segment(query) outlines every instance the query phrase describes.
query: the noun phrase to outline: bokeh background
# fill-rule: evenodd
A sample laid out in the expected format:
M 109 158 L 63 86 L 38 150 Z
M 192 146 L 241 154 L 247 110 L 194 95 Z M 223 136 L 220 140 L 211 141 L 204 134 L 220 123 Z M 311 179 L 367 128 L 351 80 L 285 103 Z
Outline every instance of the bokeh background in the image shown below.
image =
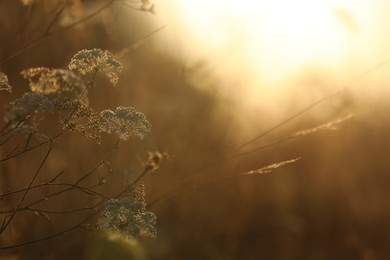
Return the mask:
M 99 234 L 83 230 L 77 230 L 46 241 L 14 249 L 0 251 L 0 258 L 13 259 L 144 259 L 386 259 L 390 256 L 389 190 L 390 184 L 389 53 L 390 39 L 388 10 L 390 6 L 385 0 L 363 1 L 242 1 L 153 1 L 154 9 L 142 8 L 142 1 L 35 0 L 27 1 L 3 0 L 0 4 L 0 70 L 8 75 L 14 93 L 0 93 L 1 115 L 7 110 L 8 103 L 28 91 L 28 84 L 19 74 L 22 69 L 39 66 L 65 68 L 76 51 L 83 49 L 99 48 L 111 50 L 124 66 L 118 86 L 112 87 L 102 76 L 90 92 L 90 104 L 98 110 L 120 106 L 131 106 L 144 113 L 153 126 L 151 135 L 145 141 L 133 140 L 120 144 L 118 150 L 108 159 L 113 173 L 102 170 L 95 174 L 110 181 L 98 190 L 109 195 L 122 188 L 125 181 L 137 178 L 149 151 L 167 152 L 170 156 L 159 169 L 143 178 L 150 210 L 157 215 L 158 239 L 131 241 L 108 240 Z M 107 135 L 99 146 L 93 141 L 72 132 L 59 140 L 37 183 L 47 180 L 66 167 L 65 180 L 73 180 L 95 166 L 115 144 L 115 139 Z M 50 222 L 29 212 L 18 214 L 11 229 L 0 240 L 2 246 L 20 243 L 58 232 L 79 221 L 83 213 L 50 216 Z M 1 192 L 26 187 L 46 149 L 42 148 L 1 164 Z M 56 209 L 74 208 L 92 199 L 75 191 L 42 205 Z M 265 174 L 238 176 L 242 173 L 294 158 L 301 159 Z M 292 138 L 291 134 L 348 116 L 353 117 L 335 126 Z M 106 6 L 101 12 L 71 28 L 66 27 Z M 40 190 L 30 194 L 30 200 L 44 196 L 49 190 Z M 15 197 L 1 202 L 1 207 L 12 205 L 19 199 Z M 65 11 L 50 25 L 55 15 L 63 5 Z M 9 146 L 1 146 L 0 155 L 6 154 Z

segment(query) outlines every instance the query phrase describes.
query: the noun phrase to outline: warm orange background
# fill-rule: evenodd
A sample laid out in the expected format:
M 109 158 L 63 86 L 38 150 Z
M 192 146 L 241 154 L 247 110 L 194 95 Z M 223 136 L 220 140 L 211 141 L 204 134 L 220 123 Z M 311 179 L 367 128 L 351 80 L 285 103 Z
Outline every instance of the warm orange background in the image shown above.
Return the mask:
M 91 105 L 98 110 L 124 105 L 132 106 L 145 114 L 154 127 L 146 141 L 131 140 L 120 145 L 118 152 L 110 159 L 113 170 L 112 181 L 100 189 L 109 195 L 121 188 L 125 179 L 132 179 L 142 168 L 140 158 L 145 159 L 149 150 L 167 151 L 172 157 L 161 168 L 144 179 L 150 208 L 158 217 L 158 238 L 154 241 L 141 239 L 140 245 L 150 259 L 385 259 L 390 256 L 389 197 L 390 193 L 389 92 L 389 4 L 386 0 L 360 1 L 209 1 L 156 1 L 156 15 L 127 8 L 116 2 L 93 19 L 67 30 L 57 24 L 51 29 L 56 32 L 12 58 L 17 52 L 30 45 L 44 33 L 60 1 L 42 0 L 28 8 L 15 0 L 2 0 L 0 7 L 0 70 L 7 74 L 14 89 L 12 94 L 0 92 L 1 112 L 5 111 L 7 104 L 27 91 L 27 82 L 18 74 L 23 69 L 36 66 L 65 67 L 76 52 L 86 48 L 107 49 L 117 54 L 124 67 L 118 85 L 112 88 L 102 76 L 90 94 Z M 72 133 L 59 142 L 38 182 L 48 179 L 55 172 L 67 167 L 69 181 L 93 167 L 116 140 L 108 136 L 100 147 L 92 141 Z M 81 258 L 94 249 L 90 231 L 77 231 L 58 238 L 4 253 L 15 258 L 58 259 Z M 0 242 L 6 245 L 30 240 L 62 229 L 78 220 L 78 215 L 54 216 L 51 224 L 30 213 L 18 214 L 15 227 Z M 0 165 L 0 191 L 24 187 L 31 177 L 31 169 L 37 166 L 42 150 Z M 296 131 L 308 129 L 350 114 L 355 116 L 337 126 L 337 130 L 324 130 L 276 144 Z M 266 175 L 234 177 L 243 172 L 301 156 L 299 161 L 279 168 Z M 42 206 L 71 208 L 89 200 L 77 193 L 48 202 Z M 81 4 L 83 16 L 102 6 L 106 1 L 69 1 Z M 253 142 L 256 137 L 290 118 L 265 136 Z M 149 37 L 150 33 L 162 26 L 166 27 Z M 295 118 L 291 117 L 307 108 L 305 112 Z M 1 203 L 13 203 L 19 198 Z M 324 102 L 310 106 L 325 98 Z

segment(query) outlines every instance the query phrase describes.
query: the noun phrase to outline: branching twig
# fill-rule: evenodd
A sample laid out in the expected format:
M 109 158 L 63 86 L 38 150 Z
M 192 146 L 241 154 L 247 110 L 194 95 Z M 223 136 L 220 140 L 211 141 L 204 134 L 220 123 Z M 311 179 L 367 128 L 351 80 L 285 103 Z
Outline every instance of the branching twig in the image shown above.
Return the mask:
M 17 212 L 21 206 L 27 195 L 35 180 L 38 176 L 43 166 L 47 160 L 53 148 L 55 143 L 56 143 L 57 139 L 52 139 L 54 140 L 50 143 L 49 148 L 39 166 L 29 184 L 27 188 L 24 192 L 24 193 L 17 206 L 12 213 L 8 221 L 3 225 L 2 226 L 0 230 L 0 234 L 2 234 L 11 222 L 15 216 Z
M 30 147 L 22 150 L 22 151 L 16 153 L 12 153 L 1 159 L 0 158 L 0 163 L 9 160 L 27 152 L 35 149 L 50 142 L 52 142 L 66 132 L 70 130 L 71 129 L 65 129 L 60 132 L 47 140 L 43 141 L 40 143 Z
M 37 239 L 34 240 L 8 246 L 4 246 L 0 247 L 0 250 L 4 250 L 17 248 L 32 244 L 34 244 L 48 240 L 63 235 L 80 228 L 84 228 L 85 226 L 84 224 L 86 223 L 98 214 L 103 208 L 102 206 L 101 208 L 97 210 L 93 213 L 88 216 L 78 223 L 66 229 L 47 236 Z M 113 198 L 118 198 L 122 196 L 129 191 L 127 187 L 120 192 Z M 91 208 L 93 209 L 103 204 L 104 201 L 103 201 L 95 203 Z
M 49 36 L 53 35 L 54 34 L 68 30 L 77 26 L 94 17 L 107 8 L 117 0 L 110 0 L 105 4 L 95 11 L 76 22 L 65 27 L 59 29 L 55 31 L 50 31 L 50 30 L 52 26 L 50 26 L 42 36 L 28 44 L 28 45 L 20 49 L 14 53 L 7 57 L 1 60 L 0 61 L 0 65 L 1 65 L 16 57 L 35 46 L 41 42 Z M 53 19 L 51 23 L 52 25 L 53 21 Z

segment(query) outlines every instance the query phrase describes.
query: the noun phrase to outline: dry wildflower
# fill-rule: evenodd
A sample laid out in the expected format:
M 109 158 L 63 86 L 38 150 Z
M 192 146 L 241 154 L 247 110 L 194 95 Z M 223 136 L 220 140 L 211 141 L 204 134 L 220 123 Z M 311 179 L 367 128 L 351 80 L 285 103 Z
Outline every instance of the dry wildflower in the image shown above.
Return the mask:
M 105 110 L 100 113 L 101 118 L 102 118 L 106 121 L 102 123 L 101 128 L 102 131 L 108 133 L 116 133 L 123 140 L 127 140 L 130 136 L 135 136 L 141 139 L 143 139 L 150 133 L 151 129 L 151 125 L 146 119 L 145 115 L 137 111 L 131 107 L 117 107 L 115 111 L 109 110 Z
M 56 111 L 58 116 L 60 125 L 62 126 L 63 130 L 75 130 L 88 137 L 96 139 L 98 143 L 100 143 L 101 137 L 100 125 L 101 119 L 98 114 L 87 104 L 86 90 L 87 86 L 78 75 L 71 71 L 62 69 L 51 69 L 43 67 L 26 69 L 21 73 L 29 82 L 30 89 L 36 94 L 45 97 L 49 100 Z
M 23 120 L 29 116 L 37 112 L 53 111 L 54 107 L 54 103 L 47 98 L 47 97 L 42 95 L 38 93 L 27 92 L 20 98 L 11 103 L 13 105 L 10 110 L 5 116 L 5 121 L 9 122 L 13 122 Z
M 264 167 L 246 172 L 241 173 L 240 175 L 244 175 L 259 174 L 264 174 L 272 172 L 273 170 L 283 166 L 289 164 L 293 163 L 301 159 L 299 156 L 298 158 L 287 160 L 276 163 L 271 164 Z
M 79 99 L 75 99 L 70 101 L 64 102 L 60 102 L 56 103 L 56 108 L 59 114 L 60 120 L 60 124 L 64 130 L 69 129 L 75 130 L 79 132 L 84 136 L 95 139 L 99 144 L 101 140 L 101 129 L 100 131 L 101 120 L 97 112 L 89 106 L 83 101 Z
M 132 237 L 146 236 L 152 238 L 156 238 L 157 232 L 155 228 L 156 220 L 155 214 L 146 210 L 145 191 L 144 185 L 140 185 L 134 192 L 134 197 L 132 198 L 128 197 L 120 199 L 112 199 L 107 201 L 102 214 L 105 218 L 103 222 L 100 226 L 101 229 L 107 232 L 117 232 L 125 237 L 134 236 Z
M 154 171 L 160 168 L 161 163 L 165 160 L 170 158 L 169 154 L 166 152 L 161 152 L 157 151 L 151 152 L 149 150 L 148 154 L 148 158 L 146 162 L 144 164 L 146 169 Z
M 35 124 L 32 124 L 29 120 L 29 122 L 17 127 L 13 131 L 14 133 L 27 136 L 31 136 L 41 141 L 46 141 L 50 138 L 44 134 L 39 130 Z
M 7 75 L 1 72 L 0 73 L 0 91 L 4 90 L 10 92 L 10 93 L 12 92 L 12 88 L 8 81 L 8 79 Z
M 113 56 L 108 50 L 104 51 L 100 49 L 95 49 L 88 50 L 82 50 L 77 53 L 71 60 L 69 65 L 69 69 L 77 71 L 83 75 L 87 74 L 89 72 L 93 71 L 97 71 L 103 73 L 110 80 L 111 84 L 116 85 L 118 81 L 118 77 L 117 73 L 121 72 L 122 66 L 120 62 L 113 58 Z
M 354 115 L 350 114 L 345 117 L 332 121 L 322 124 L 313 128 L 303 130 L 296 132 L 293 134 L 291 135 L 294 137 L 298 136 L 302 136 L 314 133 L 321 130 L 336 130 L 338 129 L 337 126 L 347 120 L 351 119 L 353 116 Z
M 43 67 L 39 67 L 37 68 L 32 68 L 22 71 L 21 73 L 23 77 L 29 80 L 29 85 L 32 92 L 39 93 L 48 97 L 52 100 L 61 102 L 78 98 L 85 92 L 86 86 L 79 76 L 72 72 L 68 70 L 60 69 L 51 69 Z

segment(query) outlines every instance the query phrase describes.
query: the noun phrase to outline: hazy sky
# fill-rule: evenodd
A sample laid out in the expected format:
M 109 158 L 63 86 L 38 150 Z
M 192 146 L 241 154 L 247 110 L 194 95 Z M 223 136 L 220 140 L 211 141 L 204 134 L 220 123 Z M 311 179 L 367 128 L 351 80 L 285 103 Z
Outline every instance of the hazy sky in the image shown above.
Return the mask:
M 364 73 L 390 58 L 390 17 L 387 12 L 390 8 L 390 0 L 283 0 L 264 1 L 188 0 L 155 0 L 157 15 L 151 18 L 156 25 L 167 25 L 163 32 L 157 36 L 160 48 L 181 60 L 196 84 L 206 89 L 210 87 L 210 82 L 218 81 L 219 92 L 228 97 L 244 100 L 248 106 L 256 106 L 260 103 L 267 105 L 298 94 L 303 97 L 302 90 L 307 94 L 308 102 L 314 101 L 322 90 L 325 94 L 341 86 L 364 85 L 358 91 L 363 94 L 369 93 L 384 98 L 383 92 L 389 93 L 385 87 L 390 81 L 385 75 L 390 75 L 390 64 L 376 69 L 369 75 Z
M 351 74 L 358 73 L 360 69 L 367 68 L 377 62 L 386 54 L 390 41 L 390 31 L 387 25 L 390 21 L 387 11 L 390 7 L 390 2 L 385 0 L 295 0 L 253 1 L 199 0 L 195 1 L 189 0 L 163 0 L 156 1 L 158 13 L 156 21 L 166 24 L 171 32 L 172 41 L 177 41 L 186 49 L 188 58 L 200 59 L 207 58 L 224 63 L 234 60 L 230 63 L 240 62 L 251 67 L 258 67 L 256 73 L 266 74 L 270 82 L 280 79 L 281 75 L 297 71 L 310 64 L 325 66 L 354 66 L 344 69 Z M 355 63 L 361 59 L 368 63 L 360 66 Z

